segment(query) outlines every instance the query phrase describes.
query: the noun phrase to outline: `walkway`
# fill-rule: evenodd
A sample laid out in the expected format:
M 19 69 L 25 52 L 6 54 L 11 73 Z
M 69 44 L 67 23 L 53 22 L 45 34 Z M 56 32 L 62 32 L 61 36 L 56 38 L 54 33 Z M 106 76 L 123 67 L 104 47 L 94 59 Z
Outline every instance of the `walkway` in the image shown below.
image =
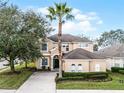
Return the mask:
M 18 93 L 55 93 L 56 92 L 56 88 L 55 79 L 56 73 L 54 72 L 38 72 L 34 73 L 21 87 L 15 92 Z
M 57 93 L 124 93 L 124 90 L 57 90 Z

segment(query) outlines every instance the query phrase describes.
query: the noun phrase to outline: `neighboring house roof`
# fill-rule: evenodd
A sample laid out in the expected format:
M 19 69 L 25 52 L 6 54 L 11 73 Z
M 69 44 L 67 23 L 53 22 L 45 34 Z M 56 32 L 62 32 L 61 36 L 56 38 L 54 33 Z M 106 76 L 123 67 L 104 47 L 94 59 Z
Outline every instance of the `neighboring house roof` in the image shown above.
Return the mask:
M 90 40 L 86 38 L 82 38 L 77 36 L 75 36 L 68 34 L 62 34 L 62 42 L 93 42 L 91 41 Z M 56 34 L 54 35 L 53 35 L 49 37 L 48 38 L 56 42 L 58 42 L 58 35 Z
M 70 52 L 64 55 L 64 59 L 104 59 L 105 57 L 97 55 L 98 54 L 93 53 L 83 49 L 79 48 L 78 48 L 74 50 L 73 50 Z
M 108 57 L 124 57 L 124 44 L 118 44 L 111 46 L 100 50 L 94 53 L 96 53 L 100 55 Z

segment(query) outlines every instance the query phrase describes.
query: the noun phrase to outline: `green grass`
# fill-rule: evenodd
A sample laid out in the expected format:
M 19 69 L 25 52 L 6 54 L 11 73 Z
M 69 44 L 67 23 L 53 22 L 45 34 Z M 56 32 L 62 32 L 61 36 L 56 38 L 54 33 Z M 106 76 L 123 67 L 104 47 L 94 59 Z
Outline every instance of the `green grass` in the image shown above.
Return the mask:
M 20 87 L 29 77 L 30 76 L 31 76 L 33 72 L 31 70 L 25 69 L 24 70 L 24 65 L 20 65 L 22 66 L 18 65 L 17 67 L 16 65 L 16 71 L 18 71 L 22 72 L 17 74 L 11 73 L 9 69 L 0 73 L 0 89 L 16 89 Z M 33 66 L 31 63 L 29 66 L 33 67 Z
M 61 81 L 57 83 L 57 89 L 105 89 L 108 90 L 106 89 L 119 90 L 124 90 L 124 83 L 120 83 L 119 80 L 124 80 L 124 75 L 116 73 L 111 73 L 110 76 L 114 79 L 112 81 L 104 82 L 94 82 L 80 81 Z
M 3 70 L 8 68 L 8 66 L 4 68 L 2 68 L 1 67 L 0 72 Z

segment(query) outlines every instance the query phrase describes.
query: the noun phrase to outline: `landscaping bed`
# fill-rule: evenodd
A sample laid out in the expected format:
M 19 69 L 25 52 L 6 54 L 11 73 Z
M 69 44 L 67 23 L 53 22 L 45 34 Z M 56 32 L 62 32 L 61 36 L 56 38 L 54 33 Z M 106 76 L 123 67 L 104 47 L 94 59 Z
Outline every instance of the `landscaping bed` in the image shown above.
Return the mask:
M 97 82 L 90 80 L 92 81 L 80 80 L 68 80 L 70 79 L 66 80 L 62 80 L 58 82 L 57 83 L 57 89 L 108 89 L 112 90 L 110 89 L 115 90 L 123 90 L 124 88 L 124 75 L 123 74 L 115 73 L 109 73 L 109 76 L 113 79 L 110 81 L 102 82 L 104 81 Z

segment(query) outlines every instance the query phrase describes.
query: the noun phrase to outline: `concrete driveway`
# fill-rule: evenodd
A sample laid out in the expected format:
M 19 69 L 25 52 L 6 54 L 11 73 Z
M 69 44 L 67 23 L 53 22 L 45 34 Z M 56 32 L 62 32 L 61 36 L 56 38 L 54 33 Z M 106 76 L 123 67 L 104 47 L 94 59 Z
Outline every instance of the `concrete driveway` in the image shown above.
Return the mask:
M 124 90 L 57 90 L 57 93 L 124 93 Z
M 56 88 L 55 79 L 56 73 L 54 72 L 35 72 L 21 87 L 15 92 L 18 93 L 56 93 Z

